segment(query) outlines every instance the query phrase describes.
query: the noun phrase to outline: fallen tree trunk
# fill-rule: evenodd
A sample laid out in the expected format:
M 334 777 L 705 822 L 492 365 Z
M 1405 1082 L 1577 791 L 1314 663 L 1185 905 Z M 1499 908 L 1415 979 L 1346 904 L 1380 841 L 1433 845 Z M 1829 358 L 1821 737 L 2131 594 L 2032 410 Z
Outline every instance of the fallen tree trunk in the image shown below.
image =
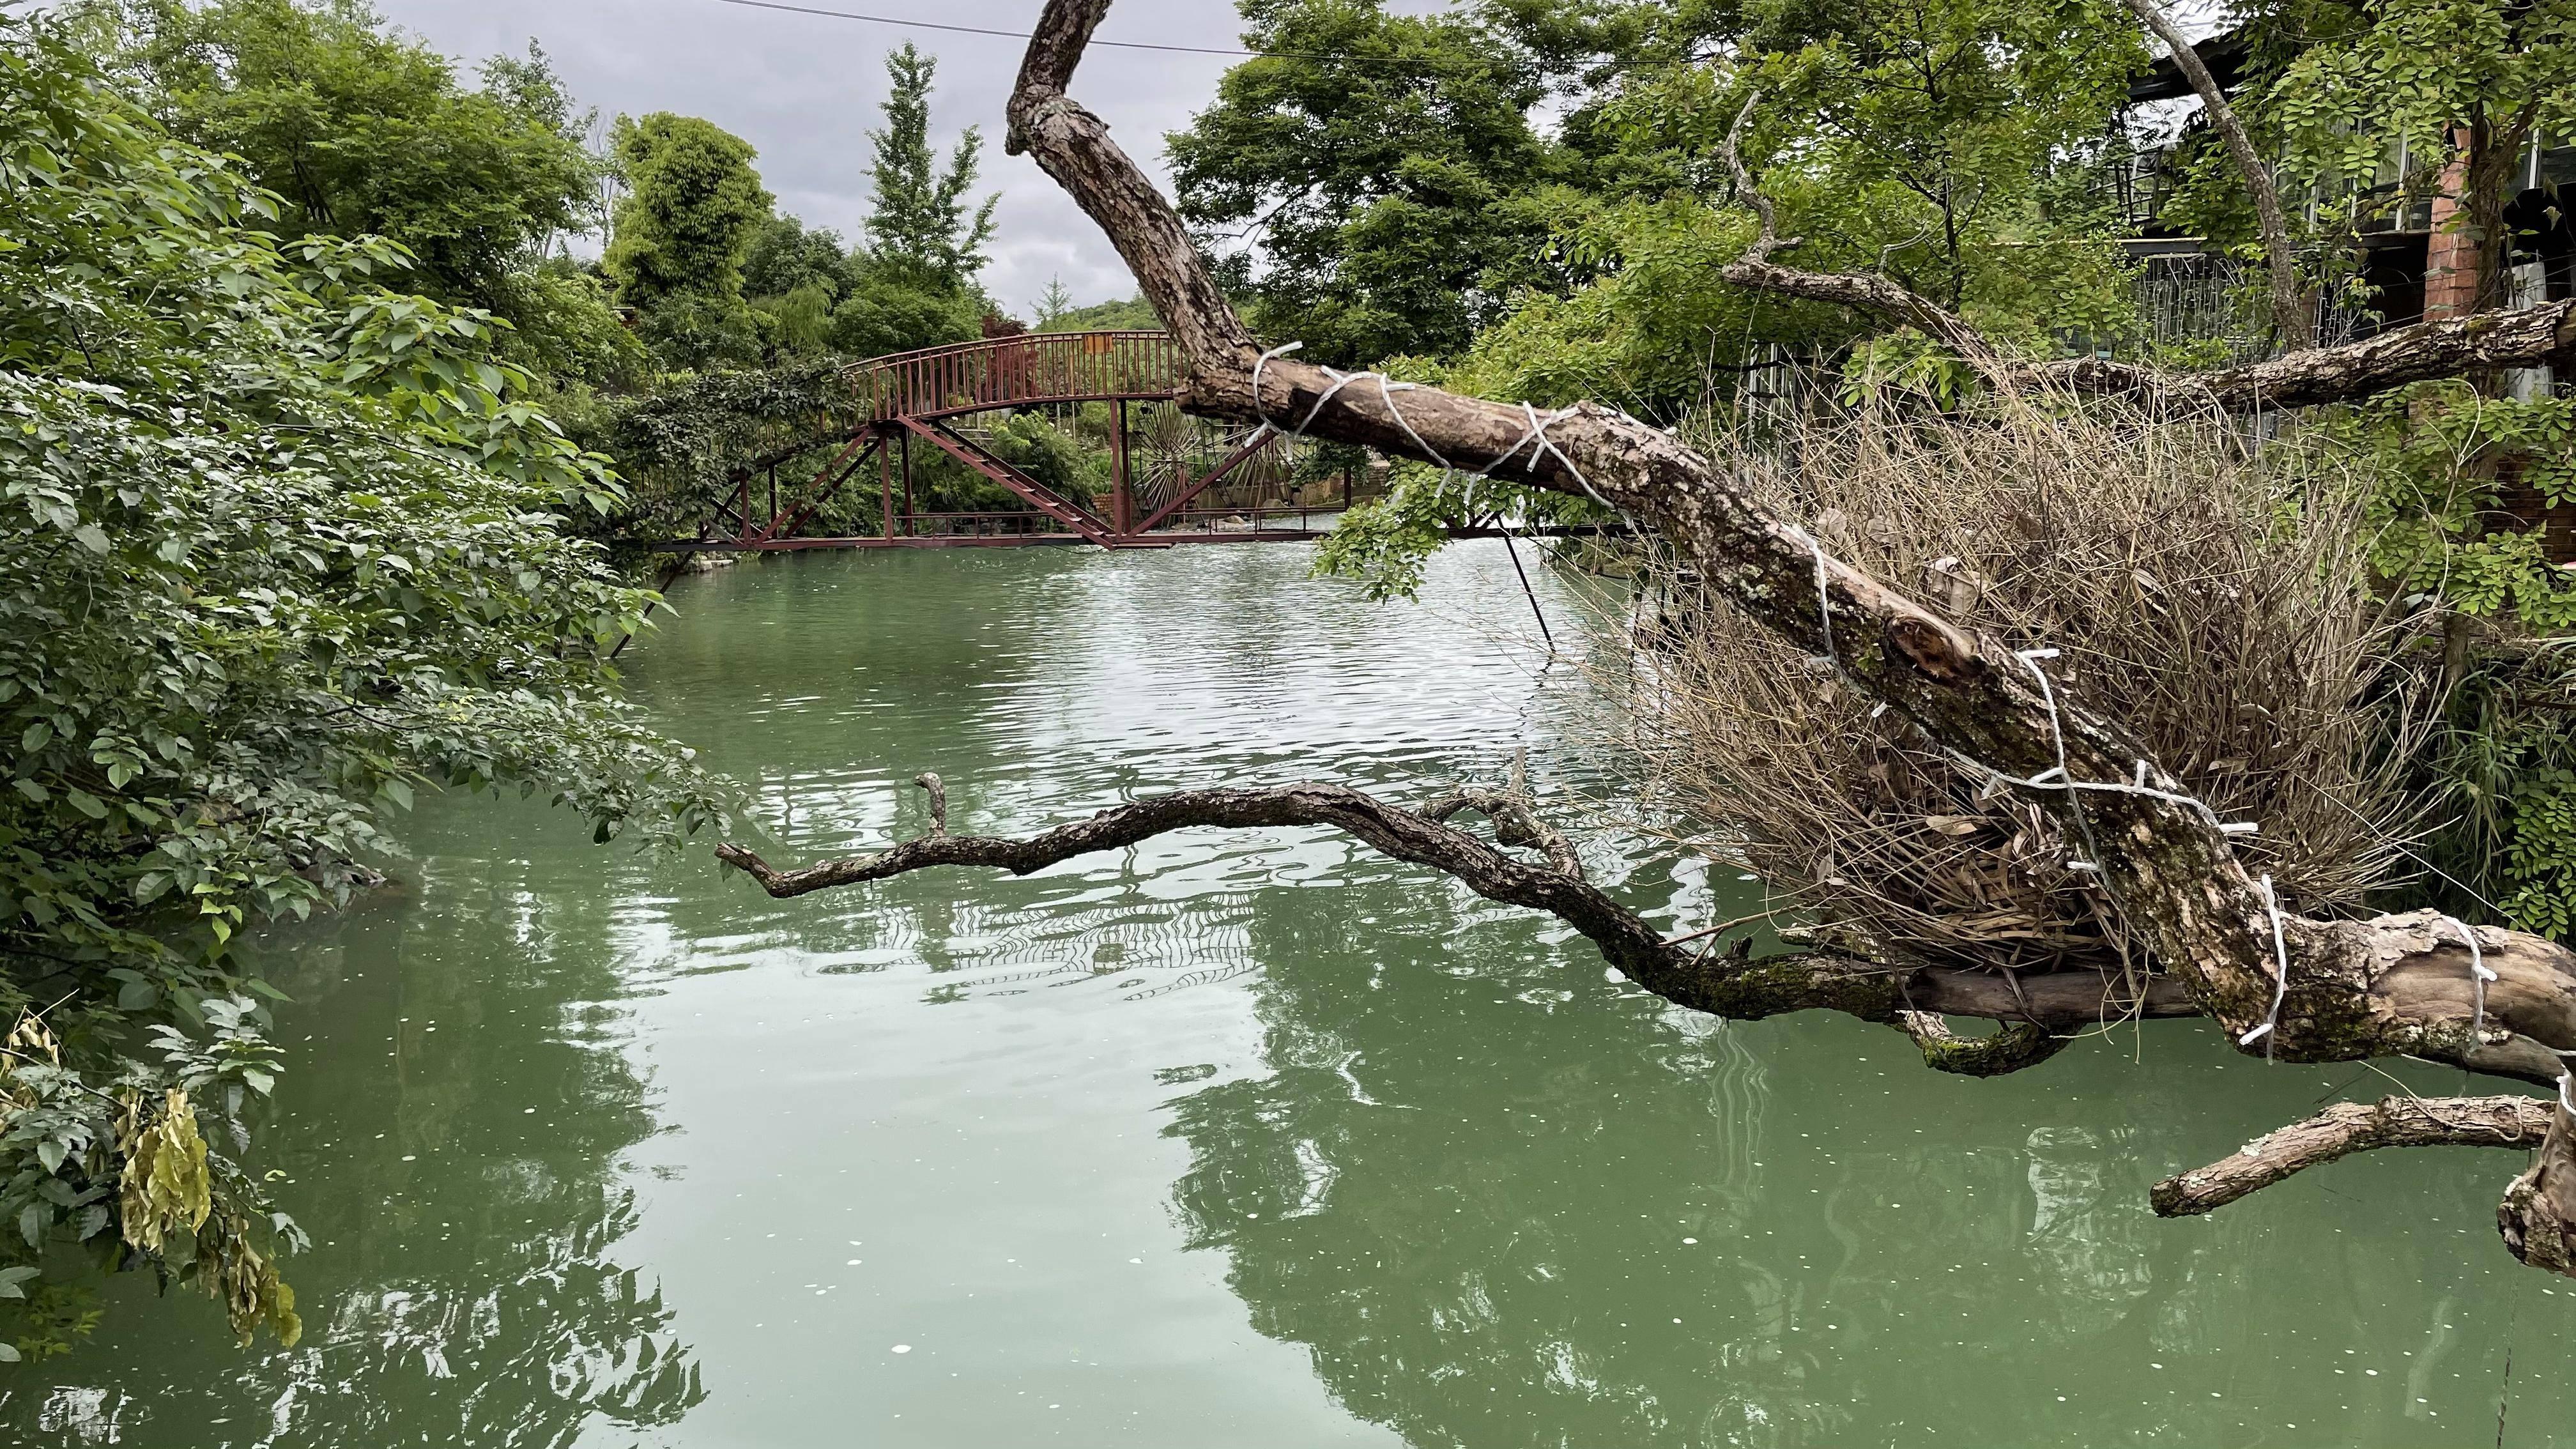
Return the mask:
M 1849 686 L 1889 706 L 1966 772 L 2040 798 L 2066 819 L 2106 902 L 2196 1011 L 2218 1021 L 2242 1050 L 2286 1060 L 2348 1060 L 2405 1052 L 2528 1080 L 2557 1080 L 2560 1049 L 2576 1047 L 2576 954 L 2536 936 L 2490 927 L 2469 930 L 2427 912 L 2350 922 L 2296 916 L 2236 860 L 2226 828 L 2110 720 L 2045 672 L 2045 650 L 2016 654 L 1831 557 L 1802 529 L 1764 508 L 1744 480 L 1660 430 L 1594 403 L 1548 413 L 1311 365 L 1258 345 L 1228 306 L 1174 211 L 1066 88 L 1109 0 L 1050 0 L 1037 26 L 1010 103 L 1010 150 L 1030 154 L 1110 236 L 1161 315 L 1191 370 L 1183 405 L 1192 412 L 1279 427 L 1599 501 L 1660 535 L 1675 557 L 1754 620 L 1826 659 Z M 1330 786 L 1208 793 L 1130 806 L 1027 842 L 935 836 L 865 860 L 782 873 L 733 846 L 725 855 L 779 895 L 936 864 L 982 864 L 1017 870 L 1183 825 L 1337 824 L 1391 854 L 1455 874 L 1481 893 L 1556 913 L 1584 930 L 1623 969 L 1675 1000 L 1731 1016 L 1824 1006 L 1891 1022 L 1924 1042 L 1948 1004 L 1904 1000 L 1916 983 L 1933 993 L 1944 980 L 1882 964 L 1799 959 L 1684 966 L 1643 922 L 1565 869 L 1521 863 L 1439 822 Z M 2576 1172 L 2537 1173 L 2506 1208 L 2536 1262 L 2558 1266 Z M 1994 1066 L 2040 1054 L 2025 1036 L 1985 1050 Z

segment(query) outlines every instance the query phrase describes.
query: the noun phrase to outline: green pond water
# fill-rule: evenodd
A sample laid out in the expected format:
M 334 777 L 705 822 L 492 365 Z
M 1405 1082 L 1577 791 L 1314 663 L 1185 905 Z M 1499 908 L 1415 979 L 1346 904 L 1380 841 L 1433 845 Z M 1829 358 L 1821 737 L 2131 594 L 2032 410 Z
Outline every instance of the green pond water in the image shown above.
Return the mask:
M 1191 833 L 1021 879 L 951 871 L 776 903 L 708 858 L 593 847 L 576 823 L 532 805 L 443 799 L 419 812 L 400 886 L 334 922 L 265 936 L 294 1058 L 263 1148 L 316 1248 L 290 1265 L 308 1329 L 298 1348 L 233 1350 L 211 1305 L 119 1279 L 96 1339 L 67 1358 L 0 1371 L 0 1441 L 56 1446 L 880 1446 L 2491 1445 L 2576 1444 L 2576 1292 L 2511 1263 L 2489 1225 L 2513 1155 L 2385 1152 L 2313 1173 L 2202 1222 L 2155 1221 L 2144 1188 L 2344 1092 L 2390 1090 L 2366 1069 L 2265 1068 L 2188 1023 L 2118 1035 L 2001 1082 L 1936 1077 L 1888 1030 L 1819 1015 L 1732 1026 L 1679 1012 L 1618 982 L 1571 933 L 1321 832 Z M 914 772 L 943 772 L 959 829 L 1025 830 L 1168 787 L 1320 777 L 1422 794 L 1530 748 L 1543 784 L 1615 791 L 1618 768 L 1578 668 L 1537 669 L 1520 588 L 1495 544 L 1438 557 L 1420 606 L 1374 606 L 1306 574 L 1302 547 L 976 551 L 780 559 L 682 583 L 680 617 L 629 653 L 638 697 L 745 786 L 774 860 L 866 849 L 924 822 Z M 1758 888 L 1663 856 L 1593 845 L 1596 872 L 1678 929 L 1741 912 Z M 1580 635 L 1569 600 L 1542 578 L 1560 637 Z

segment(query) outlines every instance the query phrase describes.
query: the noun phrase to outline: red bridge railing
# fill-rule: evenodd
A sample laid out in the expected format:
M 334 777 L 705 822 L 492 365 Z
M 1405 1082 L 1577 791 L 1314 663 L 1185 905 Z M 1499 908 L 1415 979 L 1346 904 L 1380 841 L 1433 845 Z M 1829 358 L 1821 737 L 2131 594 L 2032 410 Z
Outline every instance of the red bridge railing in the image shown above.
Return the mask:
M 879 422 L 902 418 L 930 419 L 1007 406 L 1177 397 L 1187 372 L 1176 344 L 1160 331 L 1035 334 L 957 344 L 877 358 L 853 367 L 846 375 L 853 392 Z

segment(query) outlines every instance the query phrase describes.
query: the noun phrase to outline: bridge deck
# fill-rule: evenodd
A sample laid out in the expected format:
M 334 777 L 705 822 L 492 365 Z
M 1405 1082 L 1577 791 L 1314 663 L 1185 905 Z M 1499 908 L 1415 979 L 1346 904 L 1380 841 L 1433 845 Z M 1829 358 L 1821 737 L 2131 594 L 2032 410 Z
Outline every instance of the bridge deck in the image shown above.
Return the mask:
M 1168 401 L 1180 395 L 1187 374 L 1175 342 L 1158 331 L 1106 331 L 1079 333 L 1032 334 L 951 345 L 877 358 L 852 365 L 844 374 L 853 392 L 871 404 L 873 416 L 884 421 L 912 418 L 927 421 L 997 408 L 1119 401 Z
M 1176 400 L 1187 380 L 1178 345 L 1158 331 L 1100 331 L 996 338 L 868 359 L 843 370 L 855 420 L 813 437 L 811 450 L 835 449 L 813 478 L 782 491 L 776 467 L 766 469 L 766 510 L 754 502 L 763 480 L 748 466 L 733 473 L 731 492 L 692 540 L 645 540 L 649 547 L 674 550 L 779 551 L 824 548 L 1003 546 L 1035 542 L 1084 542 L 1117 549 L 1208 542 L 1282 541 L 1318 536 L 1324 511 L 1276 506 L 1194 511 L 1192 502 L 1277 444 L 1278 434 L 1260 429 L 1215 464 L 1144 507 L 1130 477 L 1130 404 Z M 949 425 L 951 420 L 987 410 L 1106 403 L 1116 408 L 1107 514 L 1064 496 Z M 991 481 L 1027 505 L 1024 512 L 968 515 L 915 511 L 911 446 L 916 440 Z M 878 530 L 870 535 L 812 536 L 806 529 L 873 457 L 878 471 Z

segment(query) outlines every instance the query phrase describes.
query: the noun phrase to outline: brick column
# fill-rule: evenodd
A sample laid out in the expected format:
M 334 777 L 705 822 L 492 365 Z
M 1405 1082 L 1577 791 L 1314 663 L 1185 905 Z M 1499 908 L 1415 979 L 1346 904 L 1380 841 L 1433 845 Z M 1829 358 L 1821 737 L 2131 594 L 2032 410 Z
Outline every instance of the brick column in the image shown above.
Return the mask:
M 2467 161 L 2465 139 L 2456 131 L 2451 133 L 2452 155 L 2440 176 L 2437 192 L 2431 203 L 2431 232 L 2428 238 L 2423 317 L 2427 321 L 2465 316 L 2476 310 L 2481 240 L 2466 229 L 2462 201 L 2467 189 Z

